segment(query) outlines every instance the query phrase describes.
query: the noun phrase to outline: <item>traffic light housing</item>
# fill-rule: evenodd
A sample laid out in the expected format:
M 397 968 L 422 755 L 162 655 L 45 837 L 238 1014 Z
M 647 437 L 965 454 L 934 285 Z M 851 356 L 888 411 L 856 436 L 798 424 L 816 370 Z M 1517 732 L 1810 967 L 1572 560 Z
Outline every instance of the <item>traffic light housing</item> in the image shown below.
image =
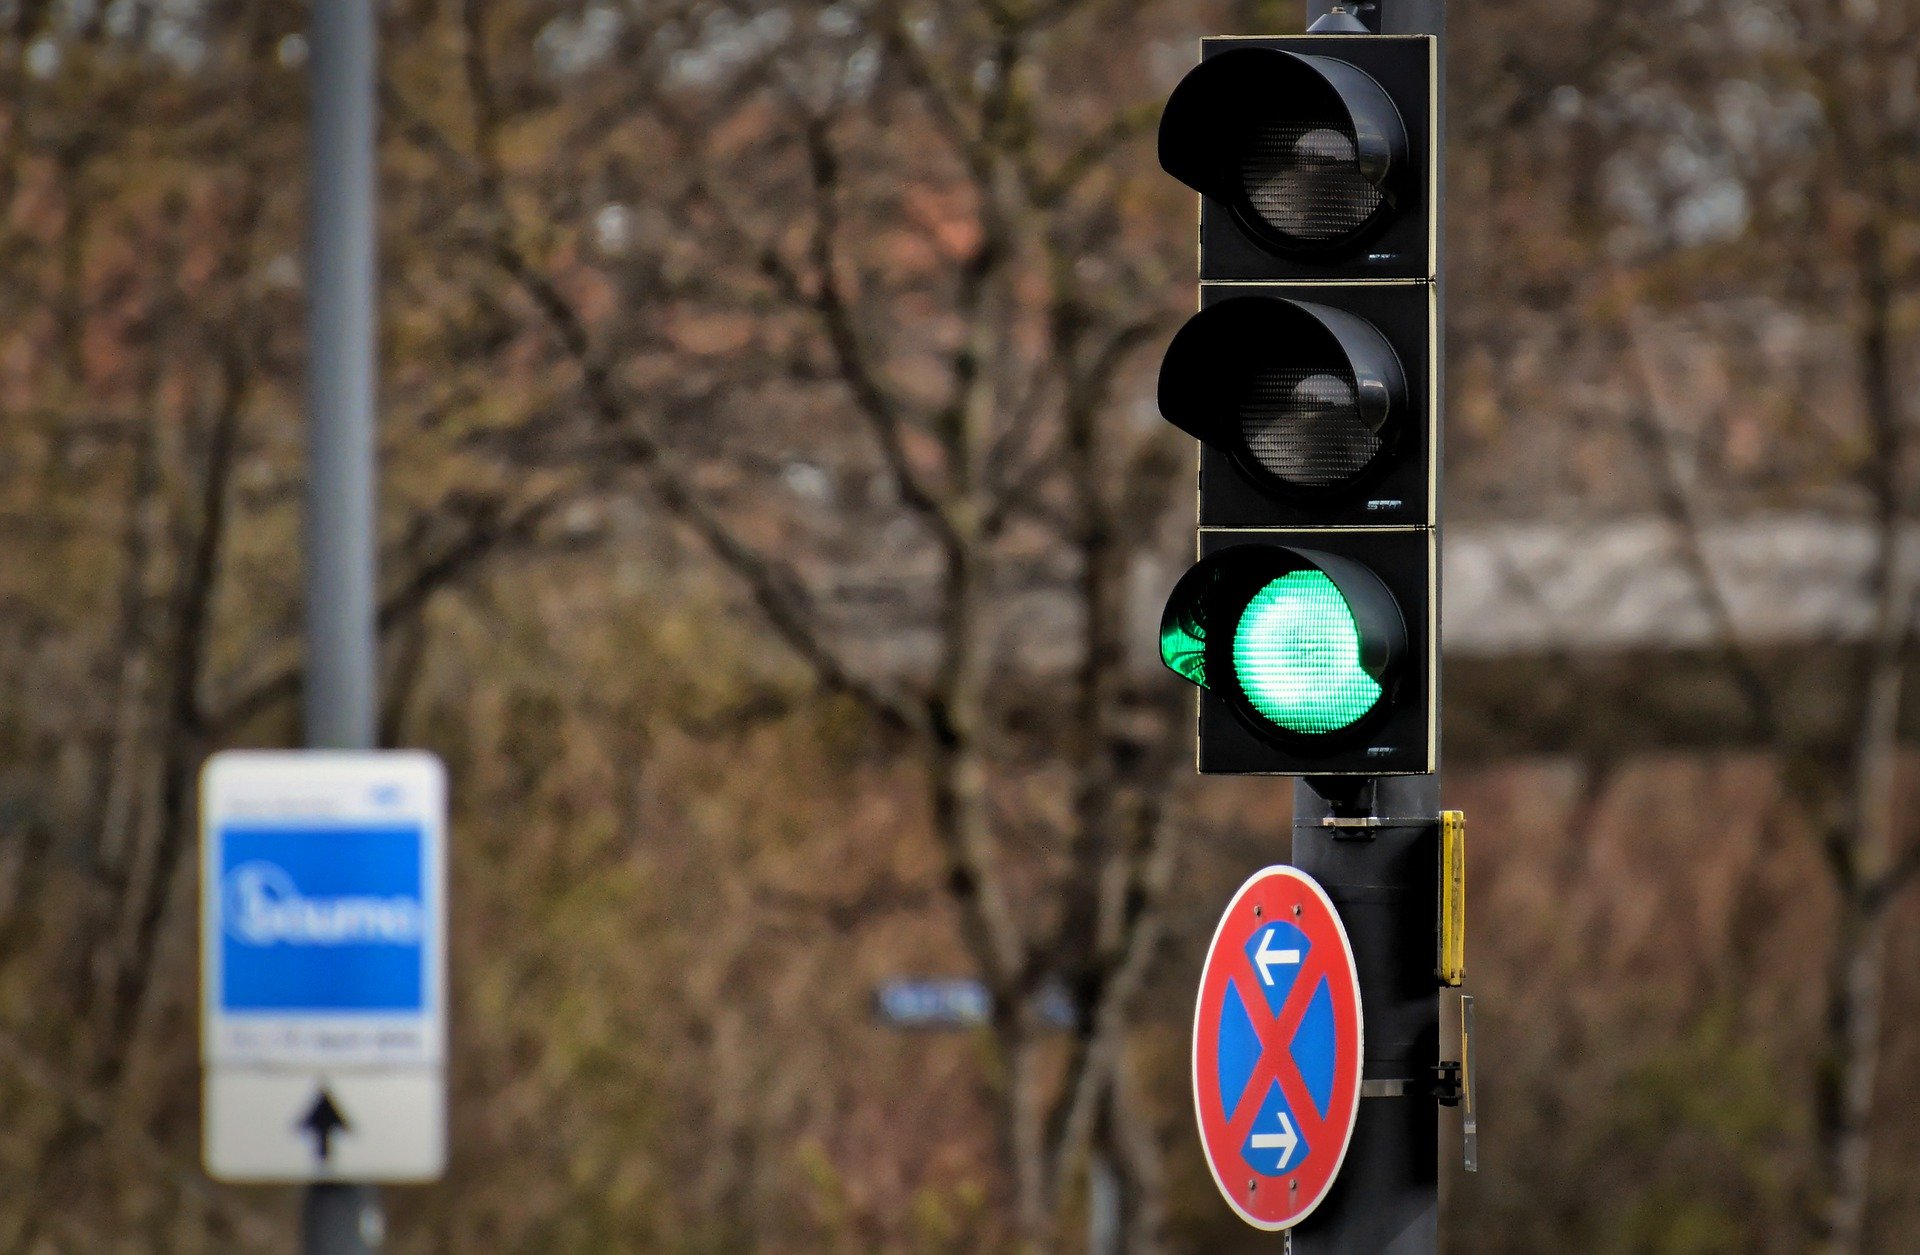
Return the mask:
M 1436 39 L 1427 35 L 1311 35 L 1203 40 L 1201 61 L 1170 96 L 1158 135 L 1162 167 L 1200 193 L 1200 310 L 1172 338 L 1161 367 L 1157 397 L 1163 417 L 1200 442 L 1198 562 L 1175 587 L 1162 620 L 1162 661 L 1200 688 L 1198 760 L 1203 773 L 1311 775 L 1421 774 L 1436 769 L 1438 594 L 1436 537 L 1440 458 Z
M 1201 63 L 1175 88 L 1162 115 L 1158 153 L 1163 168 L 1204 197 L 1201 226 L 1201 280 L 1317 281 L 1330 277 L 1429 281 L 1437 270 L 1437 171 L 1434 166 L 1436 41 L 1429 35 L 1308 35 L 1284 37 L 1222 37 L 1203 41 Z
M 1175 336 L 1162 363 L 1158 392 L 1163 417 L 1201 442 L 1200 527 L 1207 528 L 1429 526 L 1434 518 L 1436 469 L 1432 356 L 1433 292 L 1427 285 L 1341 284 L 1291 286 L 1209 283 L 1201 291 L 1202 308 Z
M 1252 533 L 1212 530 L 1200 534 L 1200 560 L 1178 582 L 1163 612 L 1160 634 L 1162 662 L 1200 688 L 1199 765 L 1202 772 L 1230 774 L 1340 775 L 1420 774 L 1428 770 L 1435 733 L 1432 652 L 1430 547 L 1400 532 L 1373 530 L 1343 535 L 1305 529 Z

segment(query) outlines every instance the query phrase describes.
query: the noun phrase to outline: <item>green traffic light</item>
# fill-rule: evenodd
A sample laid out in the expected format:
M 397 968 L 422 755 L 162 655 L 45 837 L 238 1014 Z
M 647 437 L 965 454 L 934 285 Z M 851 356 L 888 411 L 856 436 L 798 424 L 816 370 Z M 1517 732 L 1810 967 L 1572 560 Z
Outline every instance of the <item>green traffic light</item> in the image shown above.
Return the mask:
M 1375 707 L 1383 688 L 1361 665 L 1361 635 L 1353 611 L 1332 580 L 1320 570 L 1297 570 L 1269 582 L 1254 595 L 1237 623 L 1233 643 L 1233 663 L 1238 684 L 1255 710 L 1281 728 L 1300 733 L 1329 733 L 1348 727 Z

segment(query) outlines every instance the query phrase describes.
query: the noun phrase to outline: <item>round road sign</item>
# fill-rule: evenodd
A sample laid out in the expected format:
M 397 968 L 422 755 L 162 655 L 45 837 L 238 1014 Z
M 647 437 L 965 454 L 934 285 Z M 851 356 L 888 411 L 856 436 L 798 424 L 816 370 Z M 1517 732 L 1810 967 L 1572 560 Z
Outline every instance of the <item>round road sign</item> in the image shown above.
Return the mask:
M 1256 873 L 1235 894 L 1216 930 L 1201 977 L 1193 1040 L 1193 1079 L 1196 1113 L 1206 1160 L 1223 1197 L 1244 1220 L 1262 1230 L 1295 1226 L 1319 1205 L 1339 1171 L 1354 1127 L 1360 1093 L 1363 1029 L 1357 974 L 1346 931 L 1329 897 L 1311 877 L 1293 867 L 1273 866 Z

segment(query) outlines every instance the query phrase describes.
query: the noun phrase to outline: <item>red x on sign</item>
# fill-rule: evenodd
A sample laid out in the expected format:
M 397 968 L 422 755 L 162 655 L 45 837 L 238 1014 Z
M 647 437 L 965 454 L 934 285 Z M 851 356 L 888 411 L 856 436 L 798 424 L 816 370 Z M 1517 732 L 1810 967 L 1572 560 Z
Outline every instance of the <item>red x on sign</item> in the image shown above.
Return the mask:
M 1196 1011 L 1193 1068 L 1196 1113 L 1208 1165 L 1225 1199 L 1247 1223 L 1269 1230 L 1291 1227 L 1317 1207 L 1338 1172 L 1352 1133 L 1359 1097 L 1363 1033 L 1357 976 L 1345 929 L 1325 892 L 1308 875 L 1290 867 L 1270 867 L 1246 881 L 1229 905 L 1217 929 L 1203 971 Z

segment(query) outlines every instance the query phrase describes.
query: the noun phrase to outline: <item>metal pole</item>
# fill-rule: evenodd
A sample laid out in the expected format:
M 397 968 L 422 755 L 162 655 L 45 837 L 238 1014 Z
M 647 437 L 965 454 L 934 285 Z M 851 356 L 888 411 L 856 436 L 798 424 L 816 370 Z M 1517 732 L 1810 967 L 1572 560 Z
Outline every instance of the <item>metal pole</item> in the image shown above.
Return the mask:
M 361 1183 L 318 1183 L 308 1186 L 302 1209 L 302 1250 L 305 1255 L 363 1255 L 380 1250 L 384 1240 L 384 1216 L 377 1187 Z
M 1439 994 L 1434 973 L 1438 826 L 1420 820 L 1438 814 L 1438 775 L 1367 779 L 1335 804 L 1319 790 L 1332 782 L 1302 780 L 1296 787 L 1292 862 L 1320 882 L 1339 911 L 1355 953 L 1365 1025 L 1362 1096 L 1356 1127 L 1338 1178 L 1322 1205 L 1291 1233 L 1295 1255 L 1433 1255 L 1438 1245 L 1438 1104 L 1430 1089 L 1439 1051 Z M 1413 819 L 1414 823 L 1369 829 L 1327 828 L 1320 821 L 1334 812 L 1344 816 Z
M 1440 999 L 1435 973 L 1440 784 L 1438 773 L 1423 776 L 1300 780 L 1296 788 L 1292 862 L 1321 883 L 1340 911 L 1355 953 L 1365 1020 L 1364 1090 L 1355 1131 L 1339 1177 L 1321 1207 L 1290 1234 L 1292 1255 L 1435 1255 L 1439 1237 L 1438 1104 L 1432 1093 L 1433 1067 L 1439 1061 Z M 1364 7 L 1353 0 L 1307 0 L 1308 25 L 1341 7 L 1378 34 L 1432 34 L 1439 37 L 1438 82 L 1445 84 L 1445 0 L 1380 0 Z M 1440 92 L 1433 160 L 1439 163 L 1438 204 L 1444 225 L 1445 86 Z M 1410 821 L 1373 828 L 1331 828 L 1320 821 L 1334 815 Z M 1444 228 L 1438 250 L 1435 283 L 1444 310 Z M 1435 328 L 1435 357 L 1444 405 L 1444 354 L 1440 327 Z
M 375 177 L 374 18 L 372 0 L 323 0 L 312 8 L 311 70 L 312 156 L 307 284 L 309 295 L 309 475 L 306 507 L 307 657 L 305 712 L 307 743 L 318 748 L 371 748 L 375 729 L 374 511 Z
M 375 82 L 376 32 L 373 0 L 316 0 L 311 9 L 311 173 L 306 280 L 309 297 L 309 474 L 305 516 L 306 640 L 304 715 L 307 744 L 315 748 L 372 748 L 375 740 L 376 625 L 375 620 Z M 306 1255 L 366 1255 L 383 1245 L 384 1222 L 378 1190 L 371 1185 L 342 1182 L 311 1184 L 304 1201 L 301 1238 Z
M 1119 1255 L 1123 1248 L 1120 1180 L 1105 1147 L 1096 1146 L 1090 1158 L 1088 1189 L 1088 1248 L 1091 1255 Z

